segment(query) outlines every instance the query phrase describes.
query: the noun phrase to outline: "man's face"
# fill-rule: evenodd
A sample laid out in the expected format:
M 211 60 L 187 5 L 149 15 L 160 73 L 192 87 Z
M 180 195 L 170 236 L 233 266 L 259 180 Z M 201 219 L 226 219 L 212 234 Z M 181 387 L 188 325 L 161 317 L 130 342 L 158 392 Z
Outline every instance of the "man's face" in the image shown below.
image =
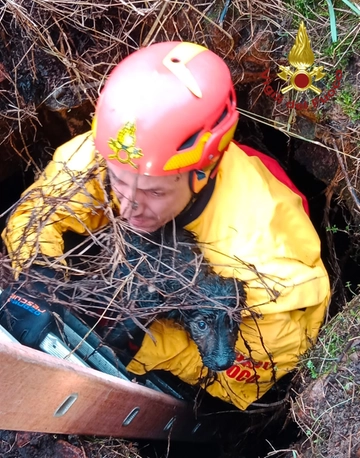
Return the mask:
M 124 171 L 116 167 L 111 162 L 107 163 L 112 188 L 120 203 L 120 213 L 134 229 L 145 232 L 153 232 L 174 218 L 184 209 L 191 199 L 192 195 L 188 182 L 188 173 L 158 177 L 138 175 L 134 173 Z

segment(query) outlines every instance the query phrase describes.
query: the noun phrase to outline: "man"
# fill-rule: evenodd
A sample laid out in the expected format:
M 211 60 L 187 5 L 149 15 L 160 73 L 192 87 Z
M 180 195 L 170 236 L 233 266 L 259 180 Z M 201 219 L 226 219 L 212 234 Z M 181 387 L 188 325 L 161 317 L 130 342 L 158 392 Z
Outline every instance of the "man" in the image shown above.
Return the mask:
M 205 386 L 208 392 L 243 409 L 263 395 L 277 380 L 295 367 L 299 357 L 315 340 L 329 300 L 329 279 L 320 257 L 320 241 L 309 219 L 305 200 L 273 159 L 232 141 L 238 118 L 234 90 L 229 69 L 218 55 L 194 43 L 164 42 L 139 50 L 125 59 L 113 70 L 99 98 L 94 119 L 92 132 L 78 136 L 59 148 L 41 176 L 24 194 L 20 204 L 10 218 L 3 236 L 16 271 L 28 265 L 40 255 L 63 259 L 63 233 L 68 230 L 88 234 L 107 224 L 112 211 L 121 215 L 138 231 L 153 232 L 172 220 L 195 234 L 207 259 L 221 276 L 236 277 L 246 282 L 247 302 L 253 313 L 244 314 L 236 347 L 237 359 L 227 371 L 217 373 L 212 383 Z M 159 320 L 151 326 L 152 339 L 147 334 L 140 349 L 129 365 L 129 370 L 138 374 L 155 369 L 168 370 L 189 384 L 197 383 L 208 375 L 196 347 L 185 331 L 168 320 Z M 111 191 L 107 193 L 107 179 L 110 179 Z

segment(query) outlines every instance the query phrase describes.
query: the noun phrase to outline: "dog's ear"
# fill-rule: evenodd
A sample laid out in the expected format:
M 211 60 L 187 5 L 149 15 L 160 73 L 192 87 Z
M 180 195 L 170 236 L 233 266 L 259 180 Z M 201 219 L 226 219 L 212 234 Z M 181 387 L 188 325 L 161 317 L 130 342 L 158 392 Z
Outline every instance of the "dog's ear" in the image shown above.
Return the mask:
M 200 312 L 194 309 L 186 309 L 188 310 L 180 309 L 174 309 L 166 313 L 166 318 L 168 318 L 172 319 L 178 323 L 182 324 L 185 328 L 188 328 L 189 323 L 194 317 L 196 315 Z
M 181 321 L 181 311 L 175 308 L 168 312 L 166 312 L 166 318 L 172 319 L 176 321 Z

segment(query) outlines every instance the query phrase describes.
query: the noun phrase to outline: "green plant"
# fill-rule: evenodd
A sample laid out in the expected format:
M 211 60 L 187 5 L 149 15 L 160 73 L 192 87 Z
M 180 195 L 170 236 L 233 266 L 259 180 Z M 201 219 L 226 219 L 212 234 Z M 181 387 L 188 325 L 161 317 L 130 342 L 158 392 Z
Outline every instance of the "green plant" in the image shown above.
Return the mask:
M 306 364 L 306 367 L 309 369 L 310 373 L 312 379 L 316 379 L 318 377 L 318 373 L 317 372 L 314 364 L 312 360 L 308 360 Z
M 352 57 L 354 53 L 349 51 L 349 46 L 344 41 L 340 45 L 337 41 L 336 43 L 332 43 L 327 46 L 321 50 L 322 54 L 330 58 L 334 61 L 336 61 L 336 68 L 344 71 L 348 67 Z
M 315 1 L 301 0 L 285 0 L 284 3 L 288 5 L 294 9 L 301 16 L 306 19 L 315 20 L 317 16 L 316 15 L 317 12 L 321 7 L 326 5 L 325 1 L 321 1 L 319 2 Z M 297 24 L 303 19 L 294 17 L 294 23 Z M 326 8 L 323 10 L 326 11 Z
M 351 86 L 347 85 L 337 94 L 336 100 L 339 104 L 345 114 L 349 117 L 351 121 L 355 122 L 360 120 L 360 99 L 359 95 L 356 99 L 356 90 Z
M 353 292 L 352 286 L 350 281 L 347 281 L 344 286 L 350 291 L 353 296 L 356 296 L 356 292 L 354 290 Z M 358 284 L 357 287 L 359 286 Z

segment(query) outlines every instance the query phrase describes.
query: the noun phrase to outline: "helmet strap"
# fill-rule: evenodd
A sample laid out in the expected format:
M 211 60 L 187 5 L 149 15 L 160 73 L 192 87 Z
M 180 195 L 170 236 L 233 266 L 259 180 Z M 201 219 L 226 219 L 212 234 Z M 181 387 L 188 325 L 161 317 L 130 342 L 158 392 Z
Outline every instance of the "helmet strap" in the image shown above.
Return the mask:
M 184 227 L 189 224 L 197 218 L 198 218 L 206 206 L 212 196 L 216 181 L 216 173 L 213 177 L 209 177 L 206 179 L 200 180 L 202 187 L 202 191 L 198 194 L 193 193 L 193 195 L 185 209 L 175 218 L 177 227 Z M 207 184 L 203 186 L 204 181 Z M 210 170 L 208 171 L 212 174 Z
M 191 192 L 196 195 L 200 193 L 200 192 L 205 186 L 207 184 L 210 173 L 208 173 L 202 170 L 193 170 L 189 172 L 189 184 Z
M 199 194 L 204 187 L 205 187 L 209 180 L 209 178 L 213 179 L 217 172 L 220 163 L 219 159 L 215 164 L 202 170 L 193 170 L 189 172 L 189 183 L 190 189 L 195 196 Z

